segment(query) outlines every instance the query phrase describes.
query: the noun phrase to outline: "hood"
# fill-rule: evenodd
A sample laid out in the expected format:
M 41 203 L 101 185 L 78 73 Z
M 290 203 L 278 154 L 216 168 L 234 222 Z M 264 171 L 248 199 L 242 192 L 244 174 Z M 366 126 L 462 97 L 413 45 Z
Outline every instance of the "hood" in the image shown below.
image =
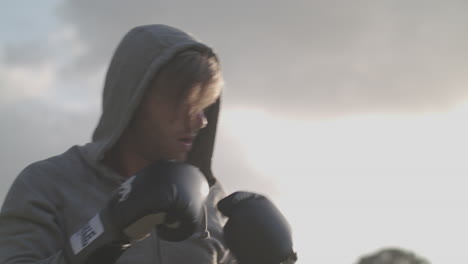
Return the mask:
M 144 93 L 154 77 L 164 65 L 180 52 L 190 49 L 213 52 L 211 48 L 197 40 L 189 34 L 173 27 L 165 25 L 144 25 L 132 29 L 124 37 L 117 48 L 110 63 L 105 82 L 103 93 L 102 114 L 92 137 L 92 147 L 88 152 L 88 158 L 97 163 L 101 162 L 106 152 L 114 145 L 129 123 L 134 113 L 141 101 Z M 187 162 L 196 166 L 205 174 L 210 185 L 214 185 L 216 181 L 211 170 L 211 160 L 214 146 L 220 99 L 206 110 L 206 115 L 209 125 L 200 131 L 191 151 L 188 155 Z

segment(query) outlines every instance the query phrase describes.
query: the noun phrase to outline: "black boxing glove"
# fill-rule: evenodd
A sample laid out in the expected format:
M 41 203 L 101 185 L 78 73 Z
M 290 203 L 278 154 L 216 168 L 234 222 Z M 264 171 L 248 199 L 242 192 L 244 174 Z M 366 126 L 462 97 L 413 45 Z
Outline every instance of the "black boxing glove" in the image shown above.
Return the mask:
M 132 242 L 146 237 L 155 227 L 158 234 L 161 238 L 170 241 L 181 241 L 191 236 L 202 221 L 203 205 L 208 193 L 208 184 L 205 177 L 198 168 L 188 164 L 169 161 L 159 161 L 142 170 L 123 183 L 111 198 L 106 207 L 102 210 L 78 231 L 70 237 L 69 256 L 70 264 L 109 264 L 114 263 Z
M 270 200 L 261 195 L 249 192 L 236 192 L 219 201 L 217 206 L 221 213 L 229 218 L 224 227 L 224 238 L 227 246 L 236 258 L 240 264 L 291 264 L 296 262 L 297 256 L 293 249 L 293 244 L 290 226 L 286 219 Z

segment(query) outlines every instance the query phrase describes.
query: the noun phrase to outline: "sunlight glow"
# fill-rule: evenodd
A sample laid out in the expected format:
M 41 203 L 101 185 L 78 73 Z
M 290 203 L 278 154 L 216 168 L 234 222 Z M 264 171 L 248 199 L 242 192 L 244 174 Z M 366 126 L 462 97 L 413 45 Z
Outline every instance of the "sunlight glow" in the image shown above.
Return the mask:
M 330 120 L 304 120 L 282 119 L 260 109 L 232 108 L 224 110 L 223 117 L 226 130 L 238 139 L 251 166 L 259 173 L 259 177 L 269 178 L 282 192 L 273 198 L 290 221 L 295 231 L 296 242 L 305 264 L 317 261 L 324 263 L 347 263 L 361 254 L 386 246 L 401 246 L 417 252 L 429 258 L 435 263 L 448 263 L 454 250 L 462 254 L 462 242 L 468 233 L 465 223 L 468 219 L 465 208 L 468 201 L 468 195 L 465 190 L 468 167 L 466 160 L 468 152 L 468 103 L 463 103 L 449 112 L 399 115 L 362 115 Z M 439 239 L 428 239 L 429 232 Z

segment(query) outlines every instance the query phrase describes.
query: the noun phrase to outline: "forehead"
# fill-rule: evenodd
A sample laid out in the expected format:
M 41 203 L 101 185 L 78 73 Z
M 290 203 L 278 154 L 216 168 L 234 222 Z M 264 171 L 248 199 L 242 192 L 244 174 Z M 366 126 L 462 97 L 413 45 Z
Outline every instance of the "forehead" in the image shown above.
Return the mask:
M 190 106 L 203 108 L 213 103 L 217 100 L 220 95 L 222 90 L 222 84 L 215 82 L 207 84 L 203 85 L 199 84 L 189 86 L 185 85 L 151 85 L 148 89 L 146 96 L 151 100 L 155 100 L 161 103 L 178 105 L 183 104 L 189 104 Z
M 163 66 L 160 72 L 156 74 L 151 86 L 154 93 L 163 98 L 172 102 L 179 102 L 188 100 L 192 102 L 206 100 L 211 101 L 216 100 L 220 93 L 223 84 L 223 80 L 218 61 L 215 57 L 206 55 L 194 50 L 186 50 L 176 56 Z

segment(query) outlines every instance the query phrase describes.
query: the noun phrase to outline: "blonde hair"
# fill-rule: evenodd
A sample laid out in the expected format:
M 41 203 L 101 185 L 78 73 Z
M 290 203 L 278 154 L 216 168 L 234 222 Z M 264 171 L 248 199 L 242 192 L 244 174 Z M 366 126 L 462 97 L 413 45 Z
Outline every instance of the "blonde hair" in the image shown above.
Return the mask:
M 195 50 L 187 50 L 178 54 L 164 66 L 161 70 L 155 77 L 153 81 L 153 85 L 158 91 L 162 95 L 180 102 L 186 99 L 202 105 L 217 98 L 224 84 L 219 62 L 216 56 L 211 52 L 206 52 Z M 194 109 L 194 111 L 199 111 L 202 109 Z

